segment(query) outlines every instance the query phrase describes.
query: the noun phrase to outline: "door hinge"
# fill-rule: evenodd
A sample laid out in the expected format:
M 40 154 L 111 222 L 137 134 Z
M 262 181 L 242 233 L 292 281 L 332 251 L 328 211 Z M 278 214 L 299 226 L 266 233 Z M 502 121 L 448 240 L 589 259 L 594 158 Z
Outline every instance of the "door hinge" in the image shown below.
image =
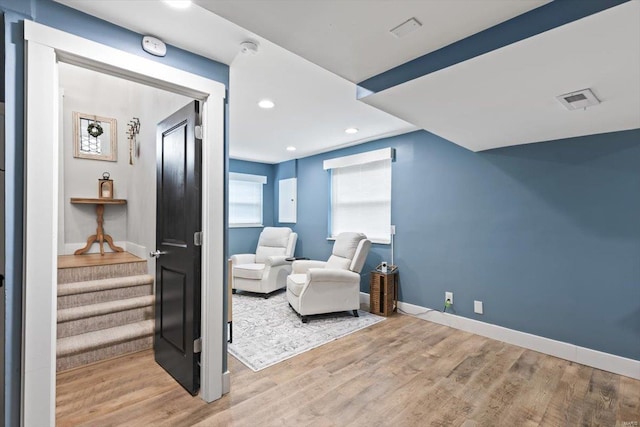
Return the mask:
M 203 130 L 201 125 L 196 125 L 195 128 L 195 138 L 199 139 L 203 139 Z
M 202 232 L 200 231 L 194 233 L 194 245 L 197 246 L 202 246 Z
M 202 349 L 202 338 L 198 338 L 194 340 L 194 348 L 193 352 L 196 353 L 201 353 Z

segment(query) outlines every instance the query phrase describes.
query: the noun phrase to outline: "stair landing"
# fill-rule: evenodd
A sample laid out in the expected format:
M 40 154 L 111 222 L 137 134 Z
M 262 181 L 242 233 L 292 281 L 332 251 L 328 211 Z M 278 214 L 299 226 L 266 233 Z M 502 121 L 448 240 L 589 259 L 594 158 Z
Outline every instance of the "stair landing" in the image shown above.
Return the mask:
M 58 256 L 58 284 L 63 284 L 82 281 L 148 274 L 148 264 L 146 260 L 127 252 L 119 253 L 92 254 L 80 255 L 64 255 Z
M 60 269 L 107 265 L 119 264 L 146 261 L 128 252 L 115 252 L 113 253 L 106 253 L 103 255 L 97 254 L 75 255 L 62 255 L 58 256 L 58 268 Z

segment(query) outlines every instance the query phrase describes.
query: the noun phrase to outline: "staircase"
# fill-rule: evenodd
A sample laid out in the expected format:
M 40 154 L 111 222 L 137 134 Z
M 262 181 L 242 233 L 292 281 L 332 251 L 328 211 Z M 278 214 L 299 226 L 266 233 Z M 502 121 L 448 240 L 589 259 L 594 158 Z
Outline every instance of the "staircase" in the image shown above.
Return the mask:
M 154 327 L 154 315 L 153 276 L 147 274 L 147 262 L 128 253 L 98 255 L 59 256 L 57 308 L 57 371 L 70 369 L 125 354 L 152 348 Z

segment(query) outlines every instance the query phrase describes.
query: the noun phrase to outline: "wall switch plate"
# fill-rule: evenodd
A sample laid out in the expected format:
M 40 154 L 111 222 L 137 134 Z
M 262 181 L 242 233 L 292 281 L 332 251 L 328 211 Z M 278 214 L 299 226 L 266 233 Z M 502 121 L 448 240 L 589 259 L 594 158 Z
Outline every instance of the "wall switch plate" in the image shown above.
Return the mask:
M 481 301 L 474 300 L 474 312 L 478 314 L 483 314 L 483 302 Z
M 396 233 L 396 227 L 395 225 L 391 225 L 390 235 L 391 233 L 391 235 L 395 235 Z
M 451 305 L 453 305 L 453 292 L 445 292 L 445 303 L 448 300 Z

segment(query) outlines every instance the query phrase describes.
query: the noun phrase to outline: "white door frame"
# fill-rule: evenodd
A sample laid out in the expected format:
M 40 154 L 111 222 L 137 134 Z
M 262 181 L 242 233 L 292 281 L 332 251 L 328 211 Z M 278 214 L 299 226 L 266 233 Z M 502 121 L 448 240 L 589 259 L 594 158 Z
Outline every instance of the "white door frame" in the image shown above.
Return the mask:
M 224 184 L 225 180 L 224 119 L 225 88 L 223 84 L 30 21 L 25 21 L 24 33 L 26 48 L 26 89 L 25 248 L 24 295 L 22 421 L 23 426 L 55 425 L 56 325 L 58 174 L 59 141 L 58 122 L 58 60 L 170 91 L 203 101 L 202 196 L 202 312 L 201 398 L 209 403 L 223 394 L 223 379 L 229 380 L 223 372 L 223 336 L 225 321 L 223 317 L 224 273 Z

